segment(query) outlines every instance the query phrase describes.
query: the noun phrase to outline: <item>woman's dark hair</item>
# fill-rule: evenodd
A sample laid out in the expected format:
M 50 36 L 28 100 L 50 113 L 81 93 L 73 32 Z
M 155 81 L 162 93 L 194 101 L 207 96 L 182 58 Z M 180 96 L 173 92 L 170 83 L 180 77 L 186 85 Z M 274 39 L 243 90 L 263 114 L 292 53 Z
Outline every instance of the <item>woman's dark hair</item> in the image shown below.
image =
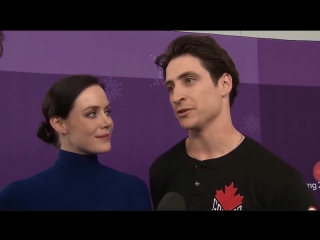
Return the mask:
M 169 63 L 172 59 L 179 57 L 186 54 L 189 54 L 195 57 L 199 58 L 203 66 L 208 70 L 215 85 L 216 85 L 221 76 L 225 73 L 231 74 L 232 80 L 232 89 L 230 93 L 229 98 L 230 106 L 232 106 L 234 100 L 238 93 L 237 88 L 240 81 L 239 74 L 233 61 L 226 51 L 217 43 L 215 39 L 210 36 L 204 35 L 191 34 L 181 36 L 172 41 L 168 46 L 165 52 L 156 58 L 155 63 L 159 69 L 161 69 L 163 72 L 164 79 L 166 79 L 166 70 Z
M 60 116 L 63 120 L 67 118 L 74 105 L 75 100 L 83 90 L 93 85 L 99 85 L 105 91 L 104 84 L 98 80 L 100 79 L 90 75 L 71 75 L 63 78 L 54 83 L 45 96 L 42 105 L 42 111 L 45 121 L 42 121 L 38 129 L 37 133 L 37 137 L 47 143 L 51 144 L 56 147 L 60 147 L 59 135 L 56 132 L 51 125 L 50 122 L 51 117 L 56 116 Z
M 3 47 L 2 43 L 5 39 L 5 37 L 2 30 L 1 32 L 0 30 L 0 59 L 2 57 L 3 51 Z

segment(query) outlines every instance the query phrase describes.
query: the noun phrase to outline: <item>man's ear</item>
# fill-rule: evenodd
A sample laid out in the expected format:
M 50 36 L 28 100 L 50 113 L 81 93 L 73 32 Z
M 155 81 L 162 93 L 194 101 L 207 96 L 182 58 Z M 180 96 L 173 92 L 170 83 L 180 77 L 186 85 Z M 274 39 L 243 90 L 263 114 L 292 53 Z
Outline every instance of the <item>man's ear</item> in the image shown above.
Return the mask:
M 232 78 L 230 74 L 225 73 L 225 74 L 222 75 L 219 81 L 220 89 L 221 89 L 221 93 L 222 97 L 228 96 L 232 89 Z

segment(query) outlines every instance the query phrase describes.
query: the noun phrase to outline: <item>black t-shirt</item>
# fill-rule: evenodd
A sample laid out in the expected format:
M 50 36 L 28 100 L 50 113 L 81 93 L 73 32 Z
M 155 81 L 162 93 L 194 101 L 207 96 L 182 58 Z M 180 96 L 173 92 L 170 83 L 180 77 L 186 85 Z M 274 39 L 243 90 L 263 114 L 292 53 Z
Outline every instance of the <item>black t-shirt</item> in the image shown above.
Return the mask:
M 191 157 L 186 153 L 185 138 L 167 151 L 158 157 L 151 166 L 149 171 L 150 183 L 150 192 L 155 210 L 159 203 L 166 193 L 171 192 L 175 192 L 181 194 L 185 199 L 188 210 L 300 210 L 319 209 L 318 204 L 312 192 L 307 186 L 300 173 L 294 168 L 254 140 L 246 136 L 242 143 L 235 149 L 229 153 L 219 158 L 199 161 Z

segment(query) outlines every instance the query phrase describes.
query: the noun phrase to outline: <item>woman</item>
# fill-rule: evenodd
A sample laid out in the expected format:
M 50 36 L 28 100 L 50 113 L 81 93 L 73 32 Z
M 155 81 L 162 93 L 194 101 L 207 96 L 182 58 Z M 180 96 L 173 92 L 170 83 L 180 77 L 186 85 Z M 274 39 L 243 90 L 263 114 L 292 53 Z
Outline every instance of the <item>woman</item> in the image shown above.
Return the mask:
M 151 203 L 147 186 L 143 181 L 136 177 L 113 169 L 99 163 L 97 155 L 110 151 L 111 147 L 110 141 L 114 125 L 110 115 L 110 105 L 104 90 L 104 86 L 97 78 L 87 75 L 73 75 L 62 78 L 50 88 L 43 101 L 42 110 L 45 120 L 40 124 L 37 135 L 43 141 L 51 144 L 59 149 L 58 157 L 52 167 L 27 179 L 11 183 L 0 192 L 0 210 L 151 210 Z

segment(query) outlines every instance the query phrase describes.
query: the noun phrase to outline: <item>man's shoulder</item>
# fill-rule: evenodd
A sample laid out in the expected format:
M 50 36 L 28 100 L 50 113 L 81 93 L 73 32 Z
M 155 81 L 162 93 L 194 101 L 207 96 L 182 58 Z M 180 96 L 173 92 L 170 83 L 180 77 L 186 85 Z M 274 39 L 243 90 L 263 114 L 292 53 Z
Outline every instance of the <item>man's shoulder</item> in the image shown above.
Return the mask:
M 296 169 L 285 160 L 277 154 L 273 152 L 269 149 L 261 144 L 257 141 L 249 137 L 247 137 L 246 150 L 250 159 L 254 166 L 259 167 L 257 168 L 262 168 L 265 170 L 269 168 L 273 169 L 276 168 L 283 170 L 291 171 L 296 172 Z
M 151 165 L 150 170 L 153 170 L 165 167 L 166 166 L 169 164 L 171 164 L 174 159 L 181 158 L 185 151 L 185 142 L 186 138 L 184 138 L 178 142 L 167 150 L 158 156 Z
M 282 210 L 306 210 L 312 206 L 318 209 L 318 205 L 312 192 L 308 188 L 301 173 L 293 165 L 288 162 L 289 159 L 284 159 L 255 140 L 248 138 L 245 147 L 245 157 L 248 157 L 249 168 L 252 176 L 253 176 L 253 182 L 256 187 L 255 191 L 258 197 L 267 209 Z
M 247 155 L 249 159 L 250 165 L 251 170 L 261 179 L 265 179 L 270 185 L 272 183 L 271 178 L 275 181 L 277 185 L 290 181 L 293 179 L 300 179 L 301 175 L 299 171 L 288 162 L 277 154 L 273 152 L 266 147 L 265 147 L 257 141 L 253 139 L 248 137 L 247 139 L 246 148 Z
M 157 157 L 156 159 L 166 159 L 166 158 L 174 156 L 179 155 L 185 150 L 185 144 L 186 138 L 184 138 L 178 142 L 167 150 Z

